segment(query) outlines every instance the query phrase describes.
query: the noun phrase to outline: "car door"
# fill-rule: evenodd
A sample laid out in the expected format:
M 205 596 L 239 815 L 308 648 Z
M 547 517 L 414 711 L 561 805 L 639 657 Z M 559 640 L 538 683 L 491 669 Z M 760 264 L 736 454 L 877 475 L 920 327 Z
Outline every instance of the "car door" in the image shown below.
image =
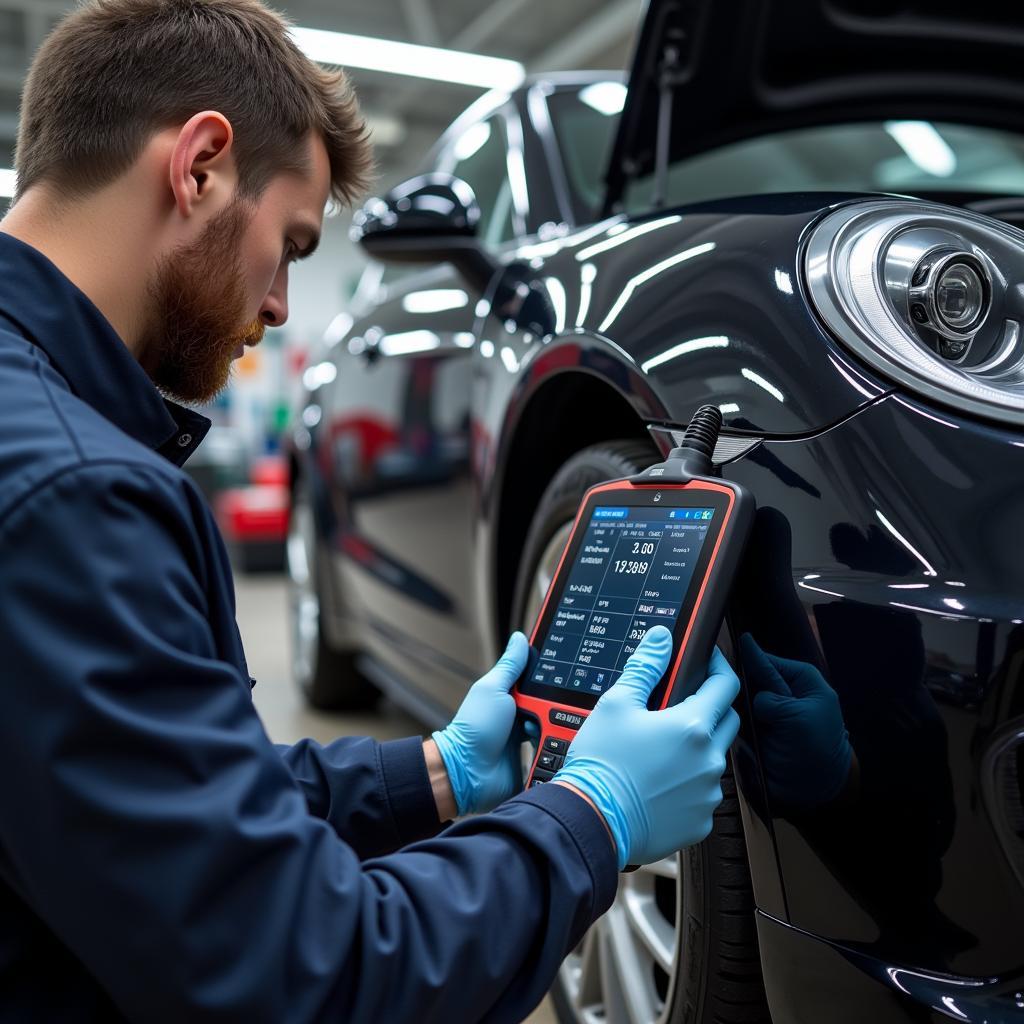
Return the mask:
M 339 531 L 332 561 L 341 589 L 367 628 L 365 647 L 384 665 L 446 706 L 456 705 L 483 656 L 471 593 L 473 495 L 469 467 L 470 400 L 476 295 L 449 265 L 443 265 L 403 278 L 381 292 L 378 302 L 354 323 L 338 360 L 338 373 L 331 399 L 329 439 Z M 491 249 L 499 249 L 523 224 L 523 204 L 508 177 L 508 112 L 500 110 L 446 140 L 432 168 L 455 174 L 472 186 L 481 208 L 480 236 Z

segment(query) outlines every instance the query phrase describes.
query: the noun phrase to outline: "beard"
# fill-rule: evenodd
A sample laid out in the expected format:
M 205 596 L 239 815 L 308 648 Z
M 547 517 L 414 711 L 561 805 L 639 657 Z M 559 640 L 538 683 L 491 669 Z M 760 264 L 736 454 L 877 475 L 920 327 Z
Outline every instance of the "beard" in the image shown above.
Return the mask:
M 246 323 L 245 283 L 240 260 L 241 243 L 251 216 L 251 207 L 236 199 L 207 225 L 199 239 L 172 252 L 159 263 L 149 285 L 151 315 L 140 340 L 140 363 L 163 394 L 182 403 L 207 403 L 225 389 L 230 379 L 232 362 L 239 345 L 255 346 L 263 338 L 264 326 L 260 319 Z

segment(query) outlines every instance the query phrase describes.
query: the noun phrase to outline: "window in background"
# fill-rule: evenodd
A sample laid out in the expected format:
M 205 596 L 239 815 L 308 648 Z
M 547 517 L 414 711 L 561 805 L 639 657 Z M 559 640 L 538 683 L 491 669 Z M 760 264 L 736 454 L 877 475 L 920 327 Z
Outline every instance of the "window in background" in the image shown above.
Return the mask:
M 667 182 L 667 205 L 754 194 L 808 191 L 891 192 L 914 195 L 977 193 L 996 195 L 1024 195 L 1024 138 L 1004 131 L 937 122 L 903 120 L 822 126 L 777 133 L 724 146 L 710 152 L 678 161 L 669 168 Z M 625 196 L 625 209 L 637 212 L 649 210 L 654 176 L 648 176 L 632 182 Z
M 499 114 L 468 127 L 446 150 L 439 161 L 439 169 L 452 174 L 465 181 L 473 190 L 481 210 L 479 236 L 488 248 L 495 248 L 514 237 L 513 196 L 508 171 L 508 140 L 503 116 Z
M 597 218 L 604 195 L 604 176 L 619 118 L 626 96 L 626 86 L 620 82 L 609 81 L 593 83 L 578 91 L 563 89 L 557 90 L 548 97 L 548 105 L 561 157 L 580 223 Z

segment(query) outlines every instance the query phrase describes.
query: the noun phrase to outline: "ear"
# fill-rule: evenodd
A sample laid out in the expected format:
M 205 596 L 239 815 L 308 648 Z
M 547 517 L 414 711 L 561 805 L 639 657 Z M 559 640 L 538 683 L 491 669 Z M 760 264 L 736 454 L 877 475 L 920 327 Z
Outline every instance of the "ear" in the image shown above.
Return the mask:
M 197 205 L 209 196 L 219 192 L 225 193 L 225 198 L 234 194 L 237 178 L 232 148 L 233 140 L 233 128 L 225 116 L 216 111 L 205 111 L 193 115 L 180 130 L 174 143 L 169 167 L 170 185 L 177 210 L 181 216 L 187 217 L 194 213 Z

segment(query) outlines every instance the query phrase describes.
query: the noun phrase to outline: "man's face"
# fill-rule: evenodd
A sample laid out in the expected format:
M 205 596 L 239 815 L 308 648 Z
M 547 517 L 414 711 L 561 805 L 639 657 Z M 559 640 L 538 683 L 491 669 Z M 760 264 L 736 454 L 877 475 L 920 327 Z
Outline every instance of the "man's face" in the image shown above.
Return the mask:
M 286 173 L 273 178 L 256 203 L 236 198 L 208 222 L 197 240 L 174 250 L 160 261 L 150 283 L 151 313 L 139 347 L 140 361 L 156 385 L 169 396 L 183 402 L 200 403 L 214 398 L 229 382 L 232 361 L 261 340 L 265 327 L 282 325 L 287 318 L 288 265 L 315 249 L 330 188 L 330 168 L 324 144 L 318 137 L 309 139 L 309 168 L 302 174 Z

